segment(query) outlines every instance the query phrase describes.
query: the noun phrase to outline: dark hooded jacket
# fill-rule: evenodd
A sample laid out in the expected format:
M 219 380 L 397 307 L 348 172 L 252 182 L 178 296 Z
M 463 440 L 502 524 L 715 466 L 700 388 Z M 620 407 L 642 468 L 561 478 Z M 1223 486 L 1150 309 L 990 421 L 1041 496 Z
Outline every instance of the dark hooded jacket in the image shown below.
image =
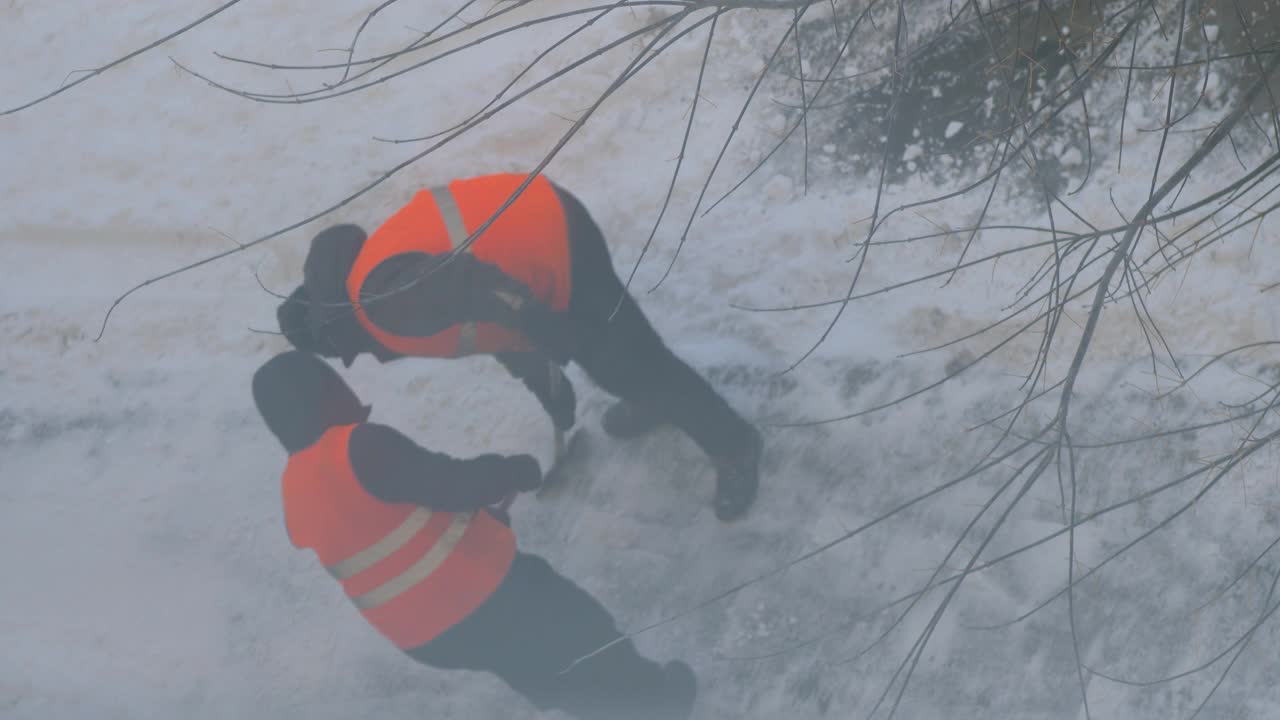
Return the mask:
M 573 353 L 568 317 L 534 298 L 527 286 L 495 266 L 464 252 L 453 257 L 414 252 L 398 254 L 385 260 L 371 271 L 360 290 L 360 301 L 368 318 L 379 327 L 397 335 L 423 337 L 433 335 L 462 322 L 496 323 L 523 332 L 542 353 L 564 364 Z M 367 236 L 362 229 L 354 225 L 339 225 L 324 230 L 315 237 L 304 265 L 304 282 L 277 310 L 281 330 L 295 347 L 329 357 L 340 357 L 347 366 L 362 352 L 370 352 L 384 362 L 400 356 L 378 343 L 358 321 L 348 295 L 347 280 Z
M 427 450 L 391 427 L 367 422 L 372 407 L 364 406 L 331 366 L 311 354 L 290 350 L 271 359 L 255 373 L 252 385 L 254 400 L 266 424 L 291 456 L 317 442 L 331 427 L 355 424 L 349 443 L 350 462 L 358 481 L 369 494 L 386 503 L 410 503 L 445 512 L 468 511 L 495 504 L 511 493 L 537 488 L 541 482 L 541 471 L 536 460 L 528 455 L 506 456 L 487 454 L 465 460 Z

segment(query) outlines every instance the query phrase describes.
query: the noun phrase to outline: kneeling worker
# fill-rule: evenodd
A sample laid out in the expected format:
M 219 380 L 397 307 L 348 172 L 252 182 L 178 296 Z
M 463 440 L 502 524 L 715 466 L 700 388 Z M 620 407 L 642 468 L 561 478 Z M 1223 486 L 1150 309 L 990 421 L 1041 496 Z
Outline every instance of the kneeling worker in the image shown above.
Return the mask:
M 541 710 L 558 709 L 582 719 L 644 718 L 682 720 L 688 716 L 697 690 L 690 667 L 678 661 L 660 665 L 639 655 L 633 643 L 626 639 L 575 665 L 576 661 L 621 637 L 609 612 L 585 591 L 553 570 L 543 558 L 518 551 L 512 530 L 487 509 L 508 494 L 537 488 L 543 479 L 537 461 L 530 456 L 483 455 L 472 459 L 457 459 L 425 449 L 391 427 L 367 422 L 370 412 L 332 368 L 314 355 L 292 350 L 272 358 L 255 373 L 251 389 L 260 415 L 289 455 L 282 482 L 286 529 L 295 547 L 310 548 L 368 622 L 387 639 L 417 661 L 437 668 L 491 671 Z

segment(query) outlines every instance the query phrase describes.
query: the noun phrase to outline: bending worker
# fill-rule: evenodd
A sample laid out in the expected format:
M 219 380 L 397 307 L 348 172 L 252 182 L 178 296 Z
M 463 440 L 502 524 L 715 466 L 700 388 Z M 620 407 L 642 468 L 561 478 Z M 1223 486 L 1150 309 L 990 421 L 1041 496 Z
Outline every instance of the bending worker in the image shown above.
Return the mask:
M 561 432 L 574 425 L 574 392 L 560 367 L 573 359 L 595 383 L 620 399 L 604 416 L 604 430 L 614 437 L 636 437 L 665 422 L 678 426 L 709 456 L 718 471 L 714 506 L 717 517 L 726 522 L 742 515 L 757 497 L 761 436 L 701 376 L 668 349 L 617 276 L 602 233 L 577 198 L 540 175 L 461 253 L 444 263 L 446 256 L 489 220 L 528 176 L 520 174 L 498 174 L 454 181 L 447 186 L 422 190 L 367 238 L 364 229 L 348 223 L 327 228 L 314 238 L 304 268 L 304 282 L 277 311 L 282 331 L 297 348 L 350 362 L 366 351 L 383 363 L 403 356 L 446 357 L 491 354 L 536 395 Z
M 512 531 L 485 508 L 509 493 L 534 489 L 542 483 L 541 471 L 533 457 L 488 455 L 462 460 L 426 450 L 391 427 L 367 422 L 370 412 L 331 367 L 313 355 L 292 350 L 272 358 L 255 373 L 251 389 L 260 414 L 289 455 L 282 482 L 286 529 L 294 546 L 311 549 L 369 623 L 388 640 L 416 660 L 434 668 L 491 671 L 541 710 L 560 709 L 578 718 L 642 718 L 683 720 L 688 716 L 697 688 L 691 668 L 679 661 L 660 665 L 639 655 L 631 640 L 623 640 L 578 663 L 573 663 L 621 637 L 609 612 L 585 591 L 553 570 L 543 558 L 518 551 Z

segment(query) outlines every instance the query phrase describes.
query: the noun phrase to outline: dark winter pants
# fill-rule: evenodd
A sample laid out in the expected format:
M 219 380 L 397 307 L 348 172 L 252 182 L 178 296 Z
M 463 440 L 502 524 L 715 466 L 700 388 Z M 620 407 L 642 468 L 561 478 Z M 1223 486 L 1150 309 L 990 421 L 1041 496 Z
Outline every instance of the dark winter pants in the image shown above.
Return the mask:
M 663 716 L 666 699 L 662 666 L 639 655 L 632 641 L 622 641 L 561 675 L 574 660 L 614 640 L 620 635 L 609 612 L 585 591 L 553 570 L 543 558 L 519 552 L 505 580 L 487 601 L 471 615 L 424 646 L 408 651 L 411 657 L 434 668 L 491 671 L 541 710 L 559 709 L 584 720 Z
M 651 417 L 657 417 L 682 429 L 713 459 L 740 453 L 748 445 L 751 428 L 698 373 L 668 350 L 614 270 L 605 238 L 580 201 L 567 191 L 556 187 L 567 217 L 570 247 L 572 292 L 568 311 L 580 347 L 573 359 L 597 385 Z

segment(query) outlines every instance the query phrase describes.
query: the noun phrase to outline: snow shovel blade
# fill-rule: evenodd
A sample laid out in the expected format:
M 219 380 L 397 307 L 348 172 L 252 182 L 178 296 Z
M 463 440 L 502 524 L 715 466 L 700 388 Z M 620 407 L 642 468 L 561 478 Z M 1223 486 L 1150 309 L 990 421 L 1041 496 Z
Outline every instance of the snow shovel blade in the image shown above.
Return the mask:
M 551 467 L 545 475 L 542 486 L 535 492 L 535 497 L 541 499 L 553 495 L 564 486 L 567 478 L 566 466 L 571 464 L 582 455 L 586 433 L 582 428 L 572 429 L 566 441 L 560 432 L 556 433 L 557 450 L 555 459 Z

